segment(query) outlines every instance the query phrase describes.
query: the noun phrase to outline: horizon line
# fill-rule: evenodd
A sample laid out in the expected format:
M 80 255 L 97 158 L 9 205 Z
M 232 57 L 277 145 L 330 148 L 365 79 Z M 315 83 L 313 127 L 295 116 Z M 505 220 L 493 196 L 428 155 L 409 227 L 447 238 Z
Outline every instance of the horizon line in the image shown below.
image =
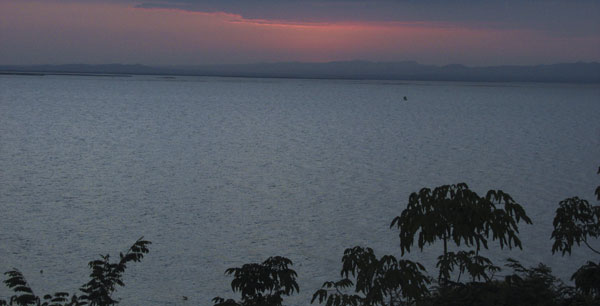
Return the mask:
M 527 67 L 548 66 L 566 64 L 600 64 L 600 60 L 596 61 L 582 61 L 584 60 L 531 64 L 507 64 L 485 65 L 472 65 L 459 63 L 439 64 L 434 64 L 424 63 L 412 60 L 379 61 L 360 59 L 354 59 L 350 60 L 311 61 L 263 61 L 243 63 L 214 63 L 192 64 L 159 64 L 137 63 L 110 62 L 106 63 L 80 63 L 75 62 L 55 64 L 49 63 L 21 64 L 16 64 L 0 63 L 0 66 L 17 66 L 21 67 L 42 66 L 72 66 L 76 65 L 89 66 L 109 66 L 113 65 L 130 66 L 143 66 L 155 68 L 190 67 L 213 66 L 237 66 L 260 65 L 289 64 L 322 64 L 345 63 L 357 63 L 380 64 L 394 64 L 407 63 L 416 64 L 424 66 L 445 67 L 450 66 L 461 66 L 469 68 L 509 67 Z

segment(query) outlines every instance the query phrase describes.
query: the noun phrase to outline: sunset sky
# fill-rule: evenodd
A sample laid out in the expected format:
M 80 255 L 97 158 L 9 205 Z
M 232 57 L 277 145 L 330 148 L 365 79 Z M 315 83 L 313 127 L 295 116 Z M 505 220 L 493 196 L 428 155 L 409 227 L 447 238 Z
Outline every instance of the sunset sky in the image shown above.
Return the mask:
M 83 63 L 96 64 L 113 63 L 159 65 L 190 65 L 295 61 L 311 61 L 318 62 L 352 60 L 387 61 L 415 60 L 421 63 L 438 65 L 458 63 L 474 66 L 510 64 L 524 65 L 584 61 L 600 61 L 600 1 L 486 1 L 464 0 L 455 1 L 425 0 L 136 0 L 0 0 L 0 64 L 52 64 Z

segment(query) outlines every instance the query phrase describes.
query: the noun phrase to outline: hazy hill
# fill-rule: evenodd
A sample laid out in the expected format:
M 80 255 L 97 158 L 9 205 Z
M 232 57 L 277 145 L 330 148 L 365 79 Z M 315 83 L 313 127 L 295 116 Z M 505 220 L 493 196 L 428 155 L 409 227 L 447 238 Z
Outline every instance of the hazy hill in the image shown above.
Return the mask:
M 600 83 L 600 63 L 568 63 L 548 65 L 526 66 L 506 66 L 472 67 L 460 65 L 449 65 L 443 66 L 425 65 L 410 61 L 398 62 L 342 61 L 338 62 L 314 63 L 292 62 L 222 65 L 182 66 L 159 67 L 140 65 L 128 65 L 118 64 L 96 65 L 77 64 L 61 65 L 6 66 L 0 66 L 0 72 L 4 73 L 17 72 L 84 74 L 154 74 L 177 75 L 227 76 L 256 77 L 309 78 L 373 79 L 449 81 L 510 81 L 557 82 Z

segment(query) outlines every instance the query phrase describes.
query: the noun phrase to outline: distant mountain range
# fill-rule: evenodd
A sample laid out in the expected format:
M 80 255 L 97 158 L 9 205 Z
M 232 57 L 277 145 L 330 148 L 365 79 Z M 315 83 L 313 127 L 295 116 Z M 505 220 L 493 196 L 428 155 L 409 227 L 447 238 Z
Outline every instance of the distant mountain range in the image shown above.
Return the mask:
M 155 66 L 114 64 L 98 65 L 77 64 L 59 65 L 38 65 L 24 66 L 8 65 L 0 66 L 0 74 L 75 74 L 98 75 L 177 75 L 247 77 L 305 78 L 362 79 L 446 81 L 520 82 L 564 82 L 587 83 L 600 83 L 600 63 L 567 63 L 547 65 L 525 66 L 505 66 L 471 67 L 460 65 L 437 66 L 420 64 L 412 61 L 396 62 L 341 61 L 337 62 L 316 63 L 292 62 L 245 64 L 213 65 L 189 66 Z

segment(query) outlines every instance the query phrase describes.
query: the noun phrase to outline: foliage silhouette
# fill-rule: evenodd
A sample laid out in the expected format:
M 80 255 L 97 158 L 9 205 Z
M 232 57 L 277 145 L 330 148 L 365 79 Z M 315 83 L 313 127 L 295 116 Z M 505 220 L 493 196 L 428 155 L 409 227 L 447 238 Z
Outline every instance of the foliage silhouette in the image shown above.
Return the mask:
M 445 185 L 437 187 L 433 190 L 426 188 L 410 195 L 408 205 L 401 215 L 394 218 L 390 227 L 397 227 L 399 231 L 401 253 L 409 252 L 417 237 L 417 244 L 422 252 L 425 245 L 430 245 L 439 240 L 443 241 L 444 252 L 438 259 L 437 267 L 439 268 L 438 282 L 442 284 L 450 282 L 450 274 L 457 265 L 462 272 L 466 271 L 473 279 L 490 279 L 488 274 L 497 271 L 498 267 L 493 266 L 490 260 L 479 255 L 481 248 L 488 249 L 488 239 L 498 240 L 501 249 L 507 246 L 510 250 L 514 247 L 522 248 L 521 242 L 518 236 L 518 223 L 522 220 L 528 224 L 532 223 L 521 205 L 515 202 L 510 195 L 500 190 L 489 190 L 484 198 L 469 189 L 465 182 L 453 185 Z M 475 247 L 474 253 L 454 253 L 448 251 L 448 241 L 460 246 L 462 242 L 466 247 Z M 498 209 L 499 204 L 504 207 Z
M 554 241 L 552 248 L 552 254 L 560 250 L 563 256 L 567 253 L 571 254 L 572 248 L 575 244 L 579 247 L 583 242 L 589 250 L 600 255 L 600 251 L 594 248 L 589 244 L 588 238 L 600 238 L 600 206 L 593 206 L 586 200 L 575 197 L 564 199 L 560 202 L 553 221 L 554 230 L 551 236 Z M 571 278 L 575 283 L 577 290 L 586 295 L 600 304 L 600 263 L 596 264 L 590 260 L 575 272 Z M 595 191 L 596 196 L 600 201 L 600 186 L 598 186 Z M 597 173 L 600 174 L 600 167 Z
M 457 252 L 449 252 L 445 255 L 438 256 L 438 262 L 436 266 L 443 273 L 442 278 L 448 280 L 450 279 L 450 272 L 453 271 L 453 267 L 458 266 L 458 274 L 456 282 L 460 282 L 461 277 L 466 271 L 472 278 L 472 280 L 483 280 L 488 281 L 492 278 L 494 273 L 500 271 L 499 267 L 493 265 L 491 261 L 487 258 L 479 255 L 474 251 L 461 251 Z
M 142 237 L 133 244 L 124 255 L 121 252 L 118 263 L 110 263 L 108 254 L 100 257 L 103 259 L 90 262 L 89 266 L 92 270 L 89 282 L 83 285 L 79 290 L 86 294 L 79 298 L 88 302 L 90 306 L 99 305 L 111 305 L 119 303 L 111 297 L 117 285 L 123 287 L 122 276 L 129 262 L 140 262 L 144 255 L 149 252 L 148 246 L 151 242 L 145 241 Z
M 19 270 L 15 269 L 4 273 L 8 276 L 8 279 L 4 281 L 7 287 L 13 290 L 16 294 L 10 298 L 10 305 L 34 305 L 39 304 L 40 299 L 33 292 L 23 275 Z M 6 303 L 5 301 L 1 301 L 0 305 Z
M 575 281 L 576 288 L 584 294 L 600 299 L 600 264 L 589 261 L 584 265 L 582 266 L 572 275 L 571 280 Z
M 431 296 L 422 301 L 419 306 L 427 306 L 431 305 L 448 306 L 508 305 L 515 306 L 544 305 L 550 306 L 567 305 L 592 305 L 576 301 L 576 294 L 571 287 L 566 286 L 557 278 L 551 274 L 551 269 L 542 264 L 531 268 L 525 268 L 516 260 L 508 259 L 507 266 L 513 269 L 513 273 L 502 280 L 491 280 L 484 282 L 452 283 L 434 290 Z
M 327 306 L 363 305 L 367 306 L 384 305 L 393 305 L 404 300 L 410 302 L 420 299 L 428 293 L 427 285 L 431 282 L 424 273 L 425 269 L 421 264 L 406 260 L 397 260 L 394 256 L 387 255 L 378 260 L 371 248 L 357 247 L 346 249 L 342 258 L 341 280 L 334 282 L 329 281 L 324 283 L 321 289 L 317 290 L 313 295 L 311 303 L 317 300 Z M 345 290 L 350 288 L 354 285 L 349 275 L 355 278 L 356 284 L 354 290 L 355 294 L 344 293 Z
M 284 257 L 277 256 L 275 257 L 270 257 L 261 264 L 256 263 L 246 264 L 239 268 L 230 268 L 226 270 L 226 274 L 235 276 L 231 284 L 233 292 L 241 292 L 241 301 L 216 297 L 213 300 L 215 306 L 281 306 L 283 301 L 283 296 L 289 296 L 295 292 L 299 292 L 299 287 L 296 281 L 297 273 L 288 267 L 293 265 L 292 261 Z
M 600 185 L 596 188 L 595 193 L 596 197 L 597 195 L 597 200 L 600 201 Z M 600 174 L 600 166 L 597 173 Z
M 110 263 L 109 259 L 109 255 L 101 255 L 102 260 L 96 260 L 89 262 L 89 266 L 92 270 L 90 276 L 90 280 L 79 289 L 84 294 L 79 296 L 65 292 L 57 292 L 51 295 L 47 294 L 43 296 L 43 301 L 39 296 L 35 295 L 20 270 L 14 269 L 5 273 L 9 277 L 4 282 L 8 288 L 15 292 L 8 302 L 0 299 L 0 305 L 13 305 L 26 306 L 30 305 L 49 306 L 75 306 L 84 305 L 97 306 L 114 305 L 119 303 L 112 298 L 112 293 L 116 290 L 116 286 L 124 286 L 122 279 L 123 274 L 129 262 L 140 262 L 144 255 L 149 252 L 148 246 L 152 242 L 143 240 L 143 236 L 135 242 L 127 251 L 125 254 L 120 253 L 120 260 L 116 263 Z
M 424 247 L 439 241 L 443 242 L 443 254 L 438 257 L 438 286 L 429 287 L 432 281 L 426 274 L 424 266 L 417 262 L 397 259 L 389 254 L 378 259 L 372 249 L 359 246 L 345 250 L 342 260 L 341 279 L 337 281 L 327 281 L 313 295 L 311 301 L 328 306 L 441 305 L 455 306 L 484 305 L 558 305 L 600 305 L 600 264 L 589 261 L 575 272 L 571 278 L 575 282 L 576 288 L 567 286 L 554 276 L 549 268 L 543 264 L 525 269 L 518 261 L 509 259 L 506 265 L 514 271 L 500 280 L 495 274 L 501 270 L 491 260 L 478 254 L 481 249 L 487 249 L 490 241 L 497 241 L 501 249 L 523 248 L 518 233 L 518 222 L 532 224 L 523 207 L 501 190 L 489 190 L 483 198 L 473 191 L 464 183 L 459 184 L 439 186 L 433 189 L 424 188 L 410 195 L 408 205 L 401 215 L 394 218 L 390 226 L 399 230 L 401 256 L 410 251 L 415 243 L 422 252 Z M 90 280 L 79 288 L 81 295 L 58 292 L 41 297 L 35 294 L 22 273 L 16 269 L 6 272 L 5 285 L 15 293 L 8 301 L 0 299 L 0 305 L 74 306 L 83 305 L 114 305 L 119 303 L 112 296 L 117 287 L 124 285 L 121 277 L 130 262 L 140 262 L 149 251 L 149 242 L 141 237 L 115 262 L 110 262 L 110 255 L 101 255 L 100 259 L 89 262 Z M 284 257 L 270 257 L 262 263 L 245 264 L 240 268 L 228 268 L 225 273 L 234 277 L 231 283 L 232 290 L 241 294 L 240 301 L 218 297 L 213 298 L 214 306 L 282 306 L 284 297 L 299 292 L 296 272 L 290 268 L 292 261 Z M 593 206 L 586 200 L 573 196 L 560 202 L 554 220 L 552 253 L 571 254 L 573 246 L 584 244 L 593 252 L 600 254 L 599 250 L 593 248 L 587 240 L 600 237 L 600 206 Z M 449 242 L 460 248 L 463 244 L 468 250 L 448 251 Z M 463 274 L 471 277 L 470 282 L 460 282 Z M 594 191 L 600 201 L 600 185 Z M 456 281 L 450 280 L 453 274 L 457 274 Z
M 589 249 L 600 255 L 600 252 L 591 247 L 588 242 L 588 237 L 596 238 L 600 237 L 600 206 L 591 206 L 588 201 L 577 197 L 573 197 L 564 200 L 559 203 L 559 207 L 556 211 L 555 217 L 553 223 L 554 229 L 551 236 L 554 240 L 552 248 L 552 254 L 560 250 L 564 256 L 566 252 L 570 254 L 574 244 L 580 245 L 583 242 Z

